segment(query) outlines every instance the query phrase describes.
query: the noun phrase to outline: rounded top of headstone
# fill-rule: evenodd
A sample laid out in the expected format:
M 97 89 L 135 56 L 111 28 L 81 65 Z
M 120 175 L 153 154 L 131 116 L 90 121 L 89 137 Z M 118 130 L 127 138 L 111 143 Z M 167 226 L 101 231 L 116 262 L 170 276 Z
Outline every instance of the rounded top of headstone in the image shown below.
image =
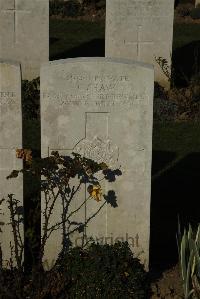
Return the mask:
M 12 66 L 20 67 L 20 63 L 16 61 L 1 59 L 0 60 L 0 64 L 4 64 Z
M 153 65 L 128 59 L 115 58 L 107 57 L 80 57 L 78 58 L 73 58 L 63 59 L 52 61 L 45 63 L 42 64 L 42 67 L 56 66 L 56 65 L 72 63 L 93 63 L 97 62 L 104 63 L 102 62 L 109 63 L 114 63 L 125 64 L 133 66 L 147 68 L 151 70 L 155 69 Z

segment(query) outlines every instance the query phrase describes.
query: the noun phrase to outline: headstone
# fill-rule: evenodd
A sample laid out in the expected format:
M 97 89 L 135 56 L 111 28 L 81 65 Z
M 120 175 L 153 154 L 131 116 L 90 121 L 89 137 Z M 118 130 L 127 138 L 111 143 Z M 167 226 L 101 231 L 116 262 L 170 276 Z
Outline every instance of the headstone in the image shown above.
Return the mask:
M 7 196 L 9 194 L 14 194 L 14 198 L 19 199 L 19 207 L 18 214 L 20 218 L 23 204 L 23 184 L 22 175 L 17 178 L 7 180 L 6 178 L 14 169 L 22 169 L 22 161 L 16 158 L 16 149 L 22 149 L 22 123 L 21 100 L 21 73 L 19 64 L 10 63 L 0 61 L 0 200 L 5 197 L 5 201 L 0 206 L 0 243 L 3 254 L 3 266 L 8 268 L 11 255 L 11 250 L 10 241 L 13 247 L 14 243 L 11 225 L 7 225 L 10 223 L 10 213 L 8 209 Z M 21 235 L 23 240 L 23 235 L 21 230 Z
M 106 57 L 113 57 L 131 59 L 148 63 L 153 64 L 155 68 L 155 80 L 167 88 L 169 87 L 169 83 L 167 77 L 165 76 L 155 60 L 155 57 L 161 57 L 167 60 L 169 66 L 169 70 L 171 73 L 171 57 L 172 49 L 173 29 L 174 7 L 174 0 L 108 0 L 106 4 Z
M 39 76 L 40 72 L 40 63 L 48 61 L 49 53 L 49 0 L 0 0 L 0 58 L 18 61 L 22 64 L 22 75 L 23 79 L 31 80 Z
M 196 0 L 195 3 L 195 7 L 199 7 L 200 5 L 200 0 Z
M 150 218 L 151 157 L 152 149 L 152 120 L 154 72 L 152 66 L 131 61 L 105 58 L 78 58 L 51 62 L 42 66 L 41 73 L 41 133 L 42 155 L 44 157 L 57 150 L 62 155 L 68 155 L 73 151 L 83 155 L 98 162 L 104 162 L 114 169 L 120 168 L 123 174 L 113 183 L 105 183 L 104 190 L 115 190 L 117 197 L 118 208 L 113 208 L 108 203 L 88 226 L 86 230 L 88 239 L 91 236 L 102 243 L 113 243 L 117 241 L 128 241 L 132 250 L 136 255 L 140 254 L 141 261 L 148 267 Z M 44 260 L 47 260 L 49 264 L 56 260 L 57 255 L 61 248 L 61 230 L 53 232 L 47 243 Z M 51 225 L 60 221 L 61 202 L 55 207 Z M 99 205 L 96 201 L 90 201 L 86 209 L 87 216 L 98 209 Z M 81 189 L 77 197 L 77 208 L 85 195 L 85 190 Z M 83 221 L 86 217 L 84 208 L 77 216 L 76 220 Z M 77 246 L 80 234 L 76 234 L 73 238 L 73 242 Z

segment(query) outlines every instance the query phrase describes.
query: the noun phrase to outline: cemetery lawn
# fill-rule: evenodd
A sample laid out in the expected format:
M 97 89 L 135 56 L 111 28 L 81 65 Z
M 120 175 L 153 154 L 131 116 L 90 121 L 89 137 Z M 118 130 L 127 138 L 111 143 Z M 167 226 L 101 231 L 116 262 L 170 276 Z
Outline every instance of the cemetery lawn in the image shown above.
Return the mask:
M 97 21 L 91 22 L 92 21 L 74 20 L 60 19 L 50 18 L 50 60 L 66 58 L 72 57 L 97 56 L 104 56 L 104 52 L 105 26 L 103 21 Z
M 173 49 L 184 46 L 185 45 L 195 41 L 199 41 L 200 39 L 200 24 L 176 24 L 175 22 L 174 26 L 173 45 Z
M 153 138 L 153 151 L 170 153 L 174 153 L 174 159 L 166 163 L 165 167 L 159 167 L 158 163 L 154 159 L 153 155 L 153 162 L 158 165 L 153 165 L 153 180 L 160 176 L 164 172 L 174 166 L 182 159 L 186 156 L 191 153 L 196 153 L 200 152 L 200 123 L 190 122 L 184 122 L 180 123 L 172 122 L 168 122 L 164 123 L 160 122 L 154 123 Z

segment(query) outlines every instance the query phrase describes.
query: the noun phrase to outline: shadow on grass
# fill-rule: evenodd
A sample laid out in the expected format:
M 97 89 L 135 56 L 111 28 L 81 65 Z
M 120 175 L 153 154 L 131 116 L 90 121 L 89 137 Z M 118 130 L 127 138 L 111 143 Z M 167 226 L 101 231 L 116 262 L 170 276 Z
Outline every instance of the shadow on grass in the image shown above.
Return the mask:
M 176 154 L 172 152 L 160 151 L 153 151 L 152 156 L 152 178 L 155 174 L 156 175 L 166 167 L 174 160 L 176 159 Z
M 103 39 L 95 39 L 74 48 L 72 48 L 63 52 L 58 53 L 50 56 L 50 60 L 54 60 L 70 58 L 81 57 L 104 57 L 105 55 L 105 40 Z
M 152 271 L 156 270 L 161 272 L 176 264 L 178 260 L 178 255 L 176 238 L 178 223 L 178 215 L 179 215 L 182 228 L 190 223 L 194 225 L 200 222 L 199 209 L 199 186 L 200 164 L 200 153 L 191 153 L 180 161 L 176 165 L 159 176 L 152 182 L 151 213 L 151 231 L 150 254 L 150 267 Z M 171 159 L 174 155 L 173 153 L 161 152 L 154 152 L 153 157 L 153 171 L 155 174 L 155 169 L 159 170 L 159 165 L 161 170 L 166 161 Z
M 59 38 L 51 37 L 50 38 L 49 42 L 50 44 L 51 45 L 59 41 Z
M 179 87 L 186 86 L 188 85 L 188 81 L 192 78 L 191 77 L 200 72 L 200 41 L 194 41 L 182 47 L 178 48 L 173 51 L 173 58 L 172 58 L 174 70 L 175 70 L 175 85 Z

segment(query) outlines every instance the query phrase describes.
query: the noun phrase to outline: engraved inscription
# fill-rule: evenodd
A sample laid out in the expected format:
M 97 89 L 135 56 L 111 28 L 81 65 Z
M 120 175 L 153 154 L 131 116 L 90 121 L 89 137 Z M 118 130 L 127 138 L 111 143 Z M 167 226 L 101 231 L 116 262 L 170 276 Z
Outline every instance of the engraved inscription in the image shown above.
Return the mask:
M 83 74 L 78 74 L 66 73 L 66 71 L 64 70 L 59 70 L 59 72 L 55 74 L 62 78 L 67 80 L 68 81 L 73 82 L 84 81 L 88 82 L 87 81 L 101 82 L 103 81 L 107 82 L 109 81 L 120 82 L 125 82 L 129 81 L 129 80 L 128 76 L 124 75 L 114 76 L 116 75 L 103 75 L 105 74 L 99 75 L 88 75 L 87 73 Z
M 0 91 L 0 106 L 7 105 L 15 102 L 16 97 L 16 93 L 12 91 Z
M 63 93 L 49 92 L 44 92 L 42 95 L 43 99 L 49 99 L 54 102 L 62 106 L 63 105 L 72 105 L 76 106 L 93 104 L 96 106 L 121 106 L 119 105 L 126 106 L 132 106 L 135 104 L 142 102 L 146 102 L 147 98 L 145 94 L 137 95 L 139 94 L 125 94 L 121 93 L 121 94 L 116 93 L 118 94 L 110 93 L 112 94 L 104 93 L 100 93 L 95 96 L 96 100 L 92 99 L 92 96 L 89 94 L 79 94 L 81 95 Z
M 12 98 L 16 96 L 16 93 L 11 91 L 12 92 L 8 91 L 0 91 L 0 98 L 4 98 L 7 97 L 8 98 Z
M 66 80 L 67 84 L 70 84 L 70 92 L 44 91 L 43 90 L 42 97 L 44 100 L 48 100 L 56 103 L 61 106 L 64 105 L 71 105 L 75 106 L 86 105 L 90 104 L 97 106 L 109 107 L 112 106 L 132 106 L 136 104 L 148 104 L 148 97 L 145 92 L 135 93 L 133 91 L 129 92 L 130 78 L 126 75 L 117 76 L 111 75 L 105 75 L 103 74 L 91 76 L 87 74 L 82 74 L 78 75 L 75 73 L 66 73 L 64 70 L 54 75 L 60 78 Z M 120 86 L 120 94 L 119 91 L 119 84 Z
M 131 10 L 131 15 L 132 17 L 157 18 L 164 18 L 168 17 L 172 15 L 172 10 L 171 12 L 170 6 L 165 5 L 165 0 L 139 0 L 141 1 L 135 0 L 130 0 L 128 1 L 119 1 L 117 6 L 120 13 L 119 15 L 121 20 L 125 18 L 126 22 L 127 21 L 127 17 L 130 16 L 130 12 Z

